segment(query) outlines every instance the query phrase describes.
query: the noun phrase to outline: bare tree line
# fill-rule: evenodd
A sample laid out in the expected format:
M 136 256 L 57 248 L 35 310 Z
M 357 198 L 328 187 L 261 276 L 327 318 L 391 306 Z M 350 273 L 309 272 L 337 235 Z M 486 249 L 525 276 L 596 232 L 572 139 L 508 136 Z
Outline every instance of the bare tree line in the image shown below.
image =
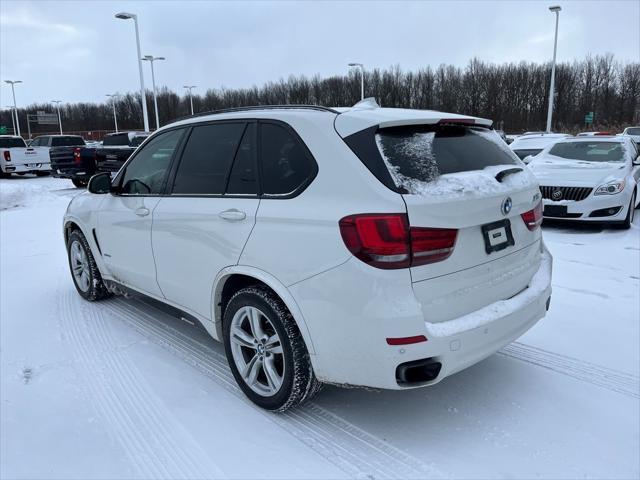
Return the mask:
M 550 64 L 538 64 L 529 62 L 494 64 L 475 58 L 464 68 L 448 65 L 405 72 L 397 66 L 386 69 L 373 69 L 365 73 L 365 95 L 375 97 L 382 106 L 429 109 L 473 115 L 493 119 L 496 126 L 510 133 L 545 129 L 550 71 Z M 621 63 L 612 54 L 587 56 L 584 60 L 558 64 L 556 70 L 556 94 L 553 126 L 555 131 L 575 132 L 584 129 L 584 115 L 594 111 L 594 128 L 619 130 L 624 126 L 640 122 L 640 63 Z M 203 95 L 193 94 L 194 111 L 201 112 L 240 106 L 275 104 L 309 104 L 331 106 L 351 106 L 360 99 L 360 80 L 357 72 L 342 76 L 322 77 L 294 76 L 251 88 L 231 89 L 208 89 Z M 112 103 L 73 103 L 62 106 L 63 126 L 66 131 L 113 130 Z M 159 90 L 158 101 L 161 126 L 190 113 L 189 98 L 163 87 Z M 119 129 L 142 129 L 140 94 L 128 93 L 121 96 L 116 103 Z M 51 104 L 35 104 L 19 110 L 22 133 L 26 133 L 26 114 L 41 110 L 53 112 Z M 56 126 L 32 125 L 32 133 L 55 131 Z M 154 124 L 152 95 L 150 91 L 146 99 L 152 128 Z M 11 119 L 9 111 L 2 111 L 0 124 L 11 127 Z

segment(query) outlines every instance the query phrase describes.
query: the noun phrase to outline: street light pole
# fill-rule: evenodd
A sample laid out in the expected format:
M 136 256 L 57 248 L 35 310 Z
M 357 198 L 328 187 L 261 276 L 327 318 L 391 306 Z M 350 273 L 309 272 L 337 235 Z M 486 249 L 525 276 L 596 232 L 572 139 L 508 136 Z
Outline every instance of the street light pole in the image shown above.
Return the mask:
M 188 86 L 190 85 L 185 85 L 182 87 L 188 90 L 188 91 L 190 102 L 191 111 L 191 115 L 194 115 L 193 103 L 192 96 L 192 89 L 197 87 L 194 85 Z
M 115 94 L 106 94 L 106 96 L 111 98 L 112 99 L 113 111 L 114 120 L 115 132 L 118 133 L 117 117 L 116 112 L 116 101 L 119 96 L 116 92 Z
M 142 56 L 142 60 L 149 61 L 151 65 L 152 81 L 153 94 L 155 114 L 156 124 L 156 131 L 160 126 L 159 121 L 159 117 L 157 101 L 157 96 L 155 82 L 154 65 L 154 61 L 161 60 L 165 60 L 165 57 L 154 57 L 151 55 L 147 55 L 143 57 Z
M 141 52 L 139 34 L 138 19 L 136 14 L 121 12 L 115 15 L 116 18 L 125 20 L 130 19 L 134 20 L 136 38 L 137 52 L 138 64 L 139 68 L 140 86 L 141 97 L 144 127 L 145 132 L 149 132 L 149 125 L 146 101 L 146 94 L 144 85 L 144 81 L 141 56 Z
M 550 85 L 549 100 L 548 115 L 547 117 L 546 132 L 551 133 L 552 119 L 554 100 L 555 74 L 556 61 L 557 43 L 558 33 L 559 13 L 561 10 L 561 6 L 552 6 L 548 8 L 552 12 L 556 14 L 554 48 L 552 66 Z
M 6 106 L 6 108 L 8 108 L 11 114 L 11 115 L 13 130 L 14 136 L 16 133 L 16 124 L 14 114 L 14 107 L 12 106 Z
M 5 83 L 11 84 L 13 99 L 15 116 L 15 120 L 17 131 L 17 135 L 21 137 L 20 129 L 19 120 L 15 95 L 15 90 L 14 88 L 15 84 L 22 83 L 22 81 L 18 80 L 17 81 L 9 80 L 5 80 Z
M 361 72 L 361 100 L 364 100 L 364 65 L 361 63 L 349 63 L 348 66 L 353 67 L 359 67 Z
M 60 135 L 62 135 L 63 134 L 61 121 L 60 106 L 61 100 L 51 100 L 51 102 L 56 104 L 58 117 L 59 123 L 59 127 Z

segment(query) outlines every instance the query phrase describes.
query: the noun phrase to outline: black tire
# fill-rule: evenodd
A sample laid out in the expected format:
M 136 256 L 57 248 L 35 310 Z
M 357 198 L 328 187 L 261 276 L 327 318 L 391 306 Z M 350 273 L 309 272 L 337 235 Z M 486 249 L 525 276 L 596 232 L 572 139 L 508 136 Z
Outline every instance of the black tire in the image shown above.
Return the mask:
M 50 174 L 50 172 L 46 171 L 38 171 L 34 172 L 37 177 L 42 177 L 51 175 Z
M 0 178 L 2 178 L 7 179 L 11 177 L 11 173 L 5 172 L 0 171 Z
M 89 301 L 97 301 L 111 296 L 111 294 L 106 288 L 86 238 L 80 230 L 73 230 L 69 236 L 67 243 L 68 260 L 71 276 L 77 291 L 83 298 Z M 88 284 L 85 289 L 79 283 L 74 272 L 74 267 L 72 257 L 72 249 L 76 243 L 80 247 L 86 256 L 86 274 L 88 278 Z
M 620 228 L 625 229 L 630 229 L 634 218 L 635 210 L 636 194 L 635 190 L 632 195 L 625 220 L 620 224 Z
M 71 180 L 74 186 L 78 188 L 84 188 L 87 186 L 88 182 L 87 180 L 76 178 L 71 179 Z
M 240 290 L 234 294 L 228 303 L 223 316 L 223 333 L 226 356 L 232 372 L 238 384 L 246 396 L 254 403 L 264 409 L 276 412 L 282 412 L 299 405 L 315 396 L 320 389 L 322 385 L 315 377 L 307 349 L 301 334 L 293 317 L 280 298 L 269 289 L 262 286 L 252 286 Z M 245 381 L 239 371 L 234 360 L 231 347 L 231 324 L 235 314 L 243 307 L 253 307 L 259 309 L 273 326 L 280 339 L 284 369 L 282 381 L 278 391 L 273 396 L 263 396 L 253 391 Z

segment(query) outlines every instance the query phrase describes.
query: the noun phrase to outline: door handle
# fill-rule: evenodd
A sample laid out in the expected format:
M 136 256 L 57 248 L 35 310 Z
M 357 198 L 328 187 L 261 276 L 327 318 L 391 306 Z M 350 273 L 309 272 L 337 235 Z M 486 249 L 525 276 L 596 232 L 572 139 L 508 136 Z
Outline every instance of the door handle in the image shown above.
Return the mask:
M 235 209 L 230 209 L 219 213 L 218 216 L 223 219 L 230 221 L 240 221 L 246 219 L 246 213 L 242 211 Z
M 150 210 L 145 207 L 141 207 L 135 210 L 135 214 L 139 216 L 145 216 L 149 214 L 150 212 Z

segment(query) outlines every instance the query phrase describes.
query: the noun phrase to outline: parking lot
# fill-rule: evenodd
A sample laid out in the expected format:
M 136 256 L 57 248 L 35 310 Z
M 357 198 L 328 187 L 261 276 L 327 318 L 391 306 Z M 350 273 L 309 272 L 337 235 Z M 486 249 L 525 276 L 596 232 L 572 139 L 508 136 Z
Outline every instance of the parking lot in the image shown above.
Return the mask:
M 201 328 L 171 317 L 146 302 L 121 297 L 88 304 L 76 294 L 68 269 L 60 222 L 70 198 L 82 192 L 66 180 L 26 176 L 0 180 L 0 317 L 2 424 L 1 452 L 1 477 L 116 478 L 399 478 L 490 478 L 577 477 L 637 478 L 640 474 L 640 392 L 639 388 L 640 360 L 640 216 L 629 230 L 559 223 L 543 225 L 544 240 L 554 257 L 553 292 L 549 314 L 523 337 L 486 360 L 431 387 L 406 391 L 374 391 L 327 386 L 312 403 L 283 415 L 268 414 L 245 400 L 229 372 L 222 346 L 210 339 Z

